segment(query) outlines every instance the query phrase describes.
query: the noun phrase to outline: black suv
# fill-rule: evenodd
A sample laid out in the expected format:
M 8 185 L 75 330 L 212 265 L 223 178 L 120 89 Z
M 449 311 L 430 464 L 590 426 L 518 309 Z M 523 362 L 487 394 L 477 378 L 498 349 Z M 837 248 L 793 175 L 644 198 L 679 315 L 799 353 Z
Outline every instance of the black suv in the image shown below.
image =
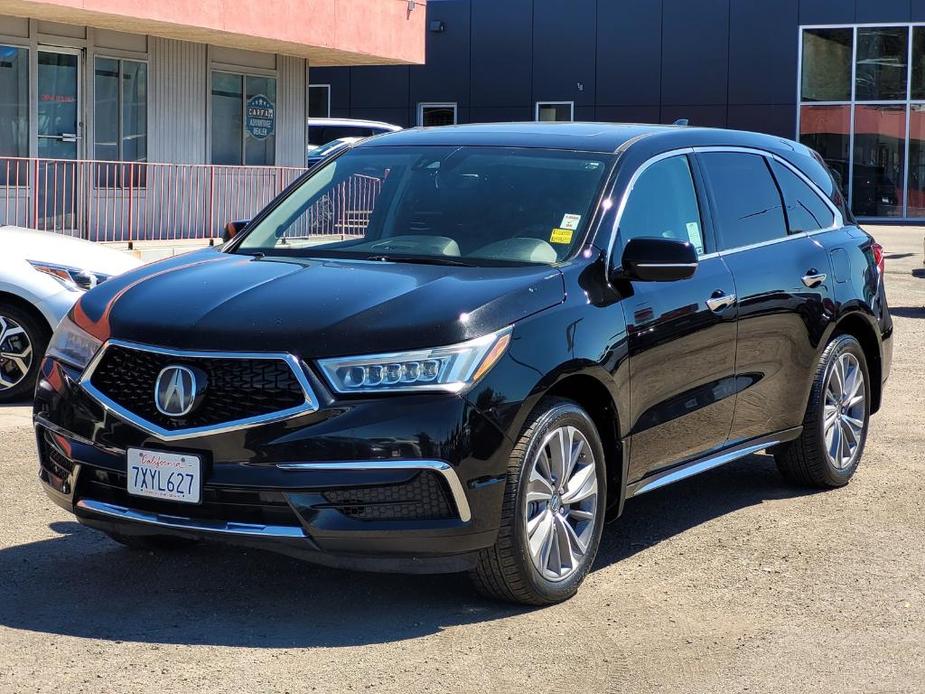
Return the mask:
M 35 421 L 44 487 L 55 502 L 129 547 L 161 547 L 217 539 L 276 550 L 332 566 L 407 572 L 468 572 L 488 595 L 531 604 L 554 603 L 573 595 L 593 563 L 606 516 L 619 516 L 625 500 L 764 449 L 773 452 L 783 476 L 797 484 L 836 488 L 847 483 L 861 461 L 870 415 L 878 410 L 890 366 L 892 326 L 884 293 L 882 249 L 855 224 L 828 170 L 812 150 L 779 138 L 724 130 L 593 124 L 503 124 L 406 131 L 374 138 L 329 161 L 298 181 L 224 246 L 166 260 L 117 277 L 85 295 L 55 333 L 36 393 Z

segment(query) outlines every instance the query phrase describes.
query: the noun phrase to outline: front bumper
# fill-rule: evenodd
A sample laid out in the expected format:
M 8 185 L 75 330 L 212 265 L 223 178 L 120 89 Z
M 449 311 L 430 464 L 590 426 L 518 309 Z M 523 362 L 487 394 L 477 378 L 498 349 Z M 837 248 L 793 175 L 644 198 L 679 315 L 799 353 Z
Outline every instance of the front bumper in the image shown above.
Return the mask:
M 446 572 L 470 569 L 477 552 L 496 541 L 510 441 L 466 399 L 452 395 L 412 396 L 335 403 L 327 397 L 318 411 L 286 421 L 173 442 L 160 440 L 100 406 L 79 386 L 77 374 L 53 360 L 45 360 L 35 403 L 35 421 L 42 484 L 50 497 L 86 525 L 111 533 L 210 539 L 281 552 L 326 565 L 360 569 L 409 572 Z M 203 502 L 196 505 L 129 496 L 126 487 L 126 449 L 132 447 L 194 453 L 204 460 Z

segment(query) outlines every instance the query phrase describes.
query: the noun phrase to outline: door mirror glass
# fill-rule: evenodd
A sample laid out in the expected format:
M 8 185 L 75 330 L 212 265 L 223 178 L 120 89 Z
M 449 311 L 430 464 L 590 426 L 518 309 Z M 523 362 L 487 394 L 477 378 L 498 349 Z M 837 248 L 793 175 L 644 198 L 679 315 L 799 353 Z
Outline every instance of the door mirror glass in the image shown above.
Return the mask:
M 694 274 L 698 266 L 697 251 L 690 242 L 654 237 L 642 237 L 632 239 L 627 243 L 622 256 L 621 267 L 614 271 L 614 279 L 659 282 L 666 282 L 687 279 Z

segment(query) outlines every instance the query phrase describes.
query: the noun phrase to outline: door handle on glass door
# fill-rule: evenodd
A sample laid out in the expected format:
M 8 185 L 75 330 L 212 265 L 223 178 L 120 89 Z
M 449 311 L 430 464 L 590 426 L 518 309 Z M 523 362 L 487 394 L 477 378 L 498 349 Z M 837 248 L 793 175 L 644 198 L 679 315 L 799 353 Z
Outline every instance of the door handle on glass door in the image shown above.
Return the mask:
M 815 288 L 821 285 L 826 279 L 827 275 L 823 273 L 819 273 L 815 268 L 811 268 L 802 278 L 802 281 L 805 286 L 809 288 Z
M 706 302 L 709 309 L 714 312 L 719 312 L 724 310 L 735 304 L 736 300 L 736 294 L 727 294 L 721 290 L 716 290 L 710 298 Z

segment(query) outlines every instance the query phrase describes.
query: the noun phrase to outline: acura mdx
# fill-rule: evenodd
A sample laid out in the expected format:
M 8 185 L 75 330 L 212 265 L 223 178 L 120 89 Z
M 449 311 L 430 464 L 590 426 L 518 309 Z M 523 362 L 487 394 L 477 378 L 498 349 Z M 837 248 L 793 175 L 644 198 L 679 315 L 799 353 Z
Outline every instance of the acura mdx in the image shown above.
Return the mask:
M 855 222 L 821 157 L 793 141 L 750 133 L 696 128 L 598 124 L 504 124 L 421 129 L 387 134 L 356 145 L 299 179 L 219 249 L 205 249 L 131 271 L 84 294 L 53 336 L 37 387 L 34 417 L 43 486 L 52 499 L 86 524 L 131 547 L 156 548 L 213 539 L 278 551 L 336 567 L 403 572 L 469 572 L 482 593 L 508 600 L 545 605 L 571 597 L 591 569 L 606 519 L 619 517 L 626 500 L 759 451 L 772 453 L 784 478 L 800 486 L 844 486 L 857 470 L 890 367 L 892 326 L 884 290 L 883 250 Z

